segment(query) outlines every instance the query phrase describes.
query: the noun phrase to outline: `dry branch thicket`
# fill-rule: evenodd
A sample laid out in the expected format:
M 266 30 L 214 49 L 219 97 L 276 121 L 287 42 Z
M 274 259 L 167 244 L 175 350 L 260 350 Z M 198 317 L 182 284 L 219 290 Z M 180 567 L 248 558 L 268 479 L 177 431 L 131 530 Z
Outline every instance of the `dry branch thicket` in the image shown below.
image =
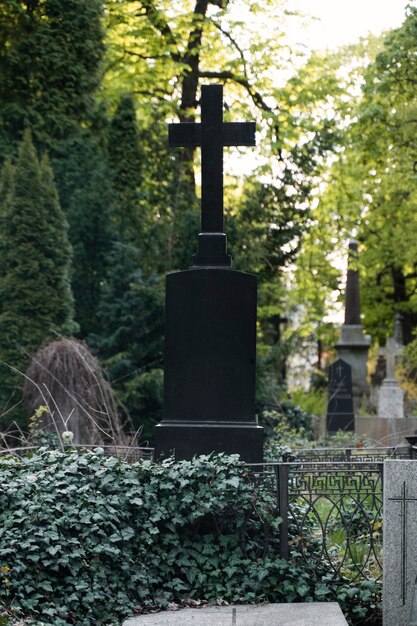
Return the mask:
M 74 339 L 63 338 L 54 341 L 38 351 L 31 359 L 31 363 L 26 373 L 23 394 L 29 417 L 42 406 L 48 408 L 38 418 L 34 429 L 55 432 L 61 436 L 66 431 L 73 432 L 73 444 L 122 445 L 127 443 L 127 437 L 123 430 L 117 403 L 110 384 L 97 360 L 84 342 Z

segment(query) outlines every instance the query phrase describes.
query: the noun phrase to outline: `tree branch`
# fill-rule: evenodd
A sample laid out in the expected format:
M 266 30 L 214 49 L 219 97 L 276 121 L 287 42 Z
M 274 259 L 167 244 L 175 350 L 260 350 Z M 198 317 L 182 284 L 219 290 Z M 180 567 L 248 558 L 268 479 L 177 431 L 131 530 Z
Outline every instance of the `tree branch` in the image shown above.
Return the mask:
M 161 89 L 158 90 L 154 89 L 150 90 L 142 89 L 136 89 L 131 92 L 137 95 L 142 95 L 152 97 L 158 96 L 162 100 L 166 99 L 167 95 L 169 97 L 173 95 L 171 90 L 171 93 L 169 93 L 165 90 Z
M 142 7 L 151 24 L 166 40 L 170 56 L 174 62 L 181 62 L 182 58 L 180 54 L 177 50 L 177 43 L 170 27 L 166 20 L 154 5 L 153 0 L 141 0 Z
M 264 100 L 259 92 L 255 90 L 246 77 L 242 77 L 234 74 L 230 71 L 222 71 L 218 72 L 214 71 L 200 71 L 199 74 L 201 78 L 206 78 L 217 79 L 225 81 L 229 80 L 243 86 L 247 91 L 255 105 L 258 108 L 270 113 L 276 113 Z
M 247 65 L 245 57 L 243 52 L 237 42 L 228 31 L 224 30 L 218 23 L 211 19 L 211 23 L 230 41 L 232 45 L 237 51 L 243 63 L 245 77 L 248 75 L 247 69 Z
M 189 71 L 185 73 L 183 78 L 180 108 L 180 121 L 194 121 L 194 117 L 197 100 L 196 96 L 197 92 L 199 75 L 200 53 L 204 26 L 209 0 L 196 0 L 192 19 L 190 32 L 185 53 L 183 57 L 183 62 L 189 67 Z
M 161 59 L 165 59 L 167 55 L 147 55 L 132 51 L 125 48 L 123 50 L 123 55 L 126 55 L 136 57 L 145 60 Z

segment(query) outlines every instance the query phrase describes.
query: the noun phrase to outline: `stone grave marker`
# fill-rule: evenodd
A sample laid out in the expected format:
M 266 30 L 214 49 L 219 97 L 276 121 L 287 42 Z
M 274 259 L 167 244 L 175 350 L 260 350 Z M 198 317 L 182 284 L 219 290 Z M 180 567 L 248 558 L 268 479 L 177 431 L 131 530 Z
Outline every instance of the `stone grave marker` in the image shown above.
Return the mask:
M 379 390 L 378 397 L 378 407 L 377 409 L 378 417 L 389 418 L 404 418 L 404 393 L 399 384 L 395 376 L 396 359 L 401 356 L 403 352 L 403 348 L 398 338 L 398 332 L 394 331 L 394 335 L 387 339 L 385 348 L 380 349 L 380 355 L 385 356 L 386 362 L 386 376 Z
M 417 460 L 395 460 L 387 459 L 384 464 L 384 521 L 383 544 L 383 626 L 405 626 L 417 623 L 417 616 L 414 616 L 415 621 L 411 622 L 411 610 L 416 601 L 417 589 L 416 585 L 417 569 Z
M 351 366 L 342 359 L 339 359 L 328 367 L 328 397 L 327 420 L 327 432 L 334 432 L 341 430 L 354 431 L 354 425 L 353 399 L 352 386 L 352 373 Z
M 174 454 L 177 459 L 189 459 L 196 455 L 214 452 L 238 453 L 246 462 L 261 462 L 263 454 L 263 429 L 257 426 L 255 412 L 256 315 L 257 294 L 256 276 L 231 269 L 231 257 L 227 254 L 226 239 L 223 223 L 223 147 L 241 145 L 255 145 L 255 123 L 223 123 L 223 91 L 220 85 L 202 86 L 201 107 L 201 123 L 169 124 L 169 140 L 171 146 L 200 146 L 202 151 L 202 201 L 201 232 L 198 237 L 198 249 L 190 269 L 169 274 L 166 279 L 165 369 L 164 382 L 164 419 L 156 428 L 155 459 Z

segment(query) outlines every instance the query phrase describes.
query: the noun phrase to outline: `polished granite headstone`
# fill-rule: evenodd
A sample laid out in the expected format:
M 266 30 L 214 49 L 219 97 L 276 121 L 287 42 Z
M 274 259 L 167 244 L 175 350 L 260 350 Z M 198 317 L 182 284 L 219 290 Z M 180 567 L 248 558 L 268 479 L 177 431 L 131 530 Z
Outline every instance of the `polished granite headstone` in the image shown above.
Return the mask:
M 343 430 L 350 431 L 354 430 L 354 420 L 353 403 L 351 366 L 340 358 L 336 362 L 329 366 L 328 373 L 328 397 L 327 420 L 327 432 L 334 432 L 338 430 Z
M 383 568 L 383 626 L 405 626 L 417 624 L 417 471 L 417 460 L 395 460 L 387 459 L 384 464 L 384 487 Z
M 198 238 L 198 249 L 189 270 L 168 274 L 166 281 L 165 367 L 164 384 L 164 419 L 156 428 L 155 455 L 156 460 L 172 454 L 178 459 L 189 459 L 196 455 L 214 452 L 237 453 L 247 462 L 261 462 L 263 454 L 263 429 L 257 426 L 255 414 L 256 316 L 256 276 L 231 269 L 231 257 L 227 254 L 226 237 L 223 231 L 223 146 L 255 144 L 255 123 L 223 123 L 222 87 L 218 85 L 202 86 L 201 123 L 171 124 L 169 128 L 170 146 L 202 146 L 202 230 Z

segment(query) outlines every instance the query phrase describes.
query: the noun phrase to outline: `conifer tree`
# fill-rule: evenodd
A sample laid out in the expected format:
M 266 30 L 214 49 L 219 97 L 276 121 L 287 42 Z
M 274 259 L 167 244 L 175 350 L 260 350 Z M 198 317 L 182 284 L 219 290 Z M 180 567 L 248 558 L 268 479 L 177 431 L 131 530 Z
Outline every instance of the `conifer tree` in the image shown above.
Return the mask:
M 77 130 L 80 124 L 91 119 L 95 111 L 95 94 L 100 84 L 102 72 L 102 60 L 104 51 L 102 18 L 103 0 L 15 0 L 0 4 L 0 119 L 0 161 L 21 138 L 26 125 L 31 127 L 36 146 L 48 149 L 51 153 L 55 143 L 67 137 Z
M 69 280 L 71 252 L 67 234 L 68 226 L 64 215 L 60 207 L 51 169 L 46 157 L 39 163 L 33 144 L 30 131 L 26 131 L 20 147 L 16 165 L 3 174 L 3 187 L 8 184 L 9 190 L 3 189 L 5 200 L 2 207 L 2 221 L 0 291 L 0 359 L 2 363 L 0 385 L 0 409 L 2 413 L 20 399 L 19 389 L 23 379 L 14 370 L 25 371 L 29 354 L 35 351 L 56 333 L 71 334 L 77 329 L 73 319 L 73 303 Z M 11 421 L 8 413 L 0 423 Z
M 72 288 L 75 301 L 75 318 L 80 327 L 80 335 L 84 338 L 91 333 L 98 332 L 97 308 L 98 309 L 102 286 L 105 282 L 109 263 L 109 258 L 114 237 L 110 216 L 110 209 L 113 201 L 112 188 L 106 156 L 100 142 L 94 139 L 90 133 L 86 131 L 75 136 L 62 144 L 62 152 L 66 156 L 54 163 L 61 186 L 60 192 L 61 202 L 69 223 L 69 237 L 73 247 L 73 257 Z
M 0 171 L 0 276 L 3 272 L 3 250 L 2 246 L 7 209 L 9 203 L 12 186 L 13 176 L 13 167 L 9 158 L 5 162 L 3 167 Z M 0 311 L 1 309 L 1 302 L 0 304 Z
M 0 165 L 8 154 L 14 158 L 25 127 L 32 128 L 33 141 L 39 152 L 47 151 L 50 157 L 60 201 L 70 226 L 69 236 L 73 249 L 72 289 L 75 300 L 76 315 L 83 336 L 92 329 L 96 315 L 99 287 L 105 272 L 105 258 L 110 249 L 106 236 L 108 208 L 111 204 L 109 193 L 109 179 L 104 148 L 106 116 L 96 97 L 102 79 L 104 47 L 103 0 L 14 0 L 0 5 Z M 81 145 L 85 145 L 80 156 Z
M 144 226 L 145 212 L 141 210 L 138 199 L 138 188 L 141 182 L 141 173 L 144 156 L 140 143 L 133 96 L 124 94 L 121 98 L 109 128 L 108 147 L 109 160 L 111 175 L 114 191 L 114 203 L 112 212 L 116 233 L 119 239 L 125 243 L 135 241 L 144 235 Z
M 107 281 L 104 285 L 98 312 L 100 323 L 100 334 L 90 337 L 89 342 L 97 348 L 109 374 L 115 392 L 128 411 L 135 427 L 144 426 L 144 437 L 149 438 L 152 432 L 152 422 L 156 422 L 161 418 L 162 390 L 162 380 L 161 376 L 163 344 L 164 302 L 163 280 L 156 275 L 145 277 L 139 268 L 140 253 L 134 246 L 116 243 L 113 247 Z

